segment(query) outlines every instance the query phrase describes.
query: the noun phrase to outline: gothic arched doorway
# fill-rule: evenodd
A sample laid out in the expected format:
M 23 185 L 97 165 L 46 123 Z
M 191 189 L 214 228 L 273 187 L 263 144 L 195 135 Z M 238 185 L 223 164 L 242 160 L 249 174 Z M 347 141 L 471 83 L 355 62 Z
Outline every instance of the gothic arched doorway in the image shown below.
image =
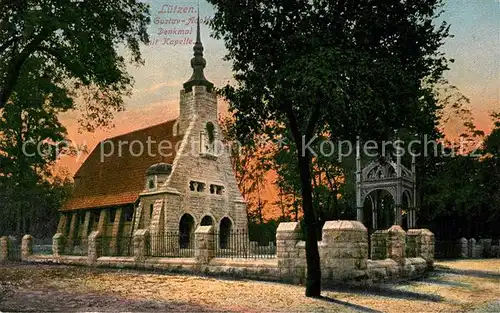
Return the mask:
M 179 245 L 181 249 L 191 248 L 193 243 L 194 227 L 195 224 L 194 219 L 191 215 L 186 213 L 182 216 L 180 221 L 179 224 Z
M 416 192 L 416 170 L 415 157 L 412 157 L 411 170 L 405 167 L 402 163 L 402 155 L 394 152 L 388 155 L 383 151 L 377 158 L 366 165 L 362 167 L 361 148 L 361 140 L 356 140 L 356 195 L 357 221 L 364 222 L 368 229 L 371 224 L 373 229 L 380 229 L 402 224 L 403 206 L 403 191 L 408 191 L 406 196 L 410 199 L 409 204 L 409 208 L 406 212 L 407 216 L 407 224 L 409 228 L 414 227 L 416 218 L 415 202 Z M 370 218 L 369 208 L 365 202 L 371 193 L 376 192 L 378 196 L 377 200 L 371 202 L 378 207 L 371 214 L 371 223 L 366 223 Z
M 411 203 L 411 197 L 408 191 L 406 190 L 405 190 L 402 195 L 402 226 L 406 231 L 409 227 L 410 229 L 409 219 L 409 215 L 411 208 L 412 204 Z
M 395 222 L 395 203 L 392 194 L 384 189 L 378 189 L 370 192 L 365 198 L 363 204 L 363 223 L 367 226 L 370 233 L 380 229 L 389 229 Z
M 374 214 L 376 206 L 375 200 L 374 198 L 376 191 L 374 191 L 367 195 L 363 204 L 363 224 L 367 227 L 368 231 L 368 235 L 372 233 L 376 230 L 377 224 L 374 220 L 374 215 L 376 218 L 376 214 Z
M 209 226 L 214 224 L 213 222 L 213 218 L 211 216 L 207 215 L 203 217 L 200 223 L 201 226 Z
M 231 220 L 227 217 L 225 217 L 221 220 L 220 224 L 219 235 L 219 247 L 222 249 L 228 249 L 229 247 L 230 240 L 230 236 L 232 229 L 232 224 Z
M 377 205 L 377 229 L 388 229 L 395 224 L 395 214 L 396 216 L 395 207 L 395 203 L 393 198 L 391 194 L 384 190 L 380 190 L 379 197 L 379 202 Z

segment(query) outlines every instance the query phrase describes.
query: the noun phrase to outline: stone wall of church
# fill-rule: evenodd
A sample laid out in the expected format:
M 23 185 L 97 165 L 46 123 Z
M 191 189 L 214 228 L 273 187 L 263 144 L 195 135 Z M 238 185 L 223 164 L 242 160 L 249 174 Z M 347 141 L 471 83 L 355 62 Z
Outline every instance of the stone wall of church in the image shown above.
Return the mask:
M 180 119 L 181 127 L 181 132 L 184 132 L 184 139 L 175 159 L 172 172 L 163 189 L 173 189 L 180 195 L 166 195 L 166 229 L 171 231 L 177 230 L 179 226 L 178 222 L 182 215 L 186 213 L 192 215 L 198 226 L 204 215 L 212 216 L 215 220 L 215 230 L 219 228 L 219 224 L 223 217 L 228 217 L 232 222 L 233 229 L 247 229 L 246 207 L 236 182 L 228 151 L 217 145 L 221 151 L 220 155 L 216 156 L 202 153 L 201 146 L 202 141 L 201 137 L 205 130 L 208 121 L 215 125 L 215 143 L 222 143 L 222 136 L 218 127 L 217 102 L 214 93 L 207 93 L 205 87 L 196 85 L 191 93 L 181 93 L 181 115 Z M 211 193 L 211 185 L 224 186 L 223 194 Z M 203 190 L 191 190 L 190 182 L 200 183 L 204 185 Z
M 186 92 L 183 90 L 180 91 L 180 102 L 179 129 L 181 134 L 185 134 L 193 117 L 196 116 L 204 120 L 217 121 L 218 117 L 216 94 L 207 92 L 205 86 L 194 86 L 192 92 Z

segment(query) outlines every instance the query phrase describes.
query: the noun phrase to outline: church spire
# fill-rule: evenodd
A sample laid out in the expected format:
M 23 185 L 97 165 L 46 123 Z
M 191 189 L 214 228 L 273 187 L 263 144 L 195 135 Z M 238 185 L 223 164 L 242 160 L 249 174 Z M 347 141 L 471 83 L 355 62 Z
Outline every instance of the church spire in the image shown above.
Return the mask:
M 198 2 L 197 30 L 196 41 L 193 49 L 194 53 L 194 56 L 191 60 L 191 66 L 193 69 L 193 73 L 191 77 L 183 86 L 186 92 L 190 92 L 193 86 L 206 86 L 207 91 L 211 91 L 213 87 L 213 83 L 212 83 L 205 78 L 203 71 L 206 65 L 206 61 L 203 56 L 203 51 L 204 49 L 201 41 L 200 30 L 200 15 L 199 4 Z

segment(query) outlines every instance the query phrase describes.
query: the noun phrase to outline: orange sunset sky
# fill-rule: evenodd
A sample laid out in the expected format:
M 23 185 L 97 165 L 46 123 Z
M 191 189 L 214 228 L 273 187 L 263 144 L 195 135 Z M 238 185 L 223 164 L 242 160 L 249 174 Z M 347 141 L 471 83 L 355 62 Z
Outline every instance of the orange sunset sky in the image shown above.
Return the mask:
M 192 7 L 196 10 L 196 1 L 171 0 L 167 1 L 150 0 L 151 10 L 151 25 L 149 29 L 151 40 L 155 44 L 141 47 L 146 66 L 138 67 L 130 66 L 129 70 L 136 81 L 131 99 L 126 99 L 126 110 L 115 115 L 115 128 L 98 130 L 93 133 L 79 132 L 77 112 L 69 112 L 62 115 L 61 120 L 68 129 L 69 137 L 74 143 L 87 145 L 90 152 L 98 142 L 104 139 L 165 121 L 177 117 L 178 113 L 179 92 L 183 84 L 191 75 L 190 60 L 192 56 L 192 45 L 180 44 L 174 45 L 170 44 L 162 45 L 166 37 L 181 41 L 186 37 L 195 38 L 195 31 L 187 35 L 168 35 L 182 30 L 188 30 L 195 26 L 190 18 L 197 16 L 195 12 L 189 10 L 185 13 L 169 12 L 168 8 L 174 11 L 184 7 Z M 451 33 L 456 37 L 448 39 L 443 49 L 446 54 L 455 60 L 446 76 L 450 82 L 455 85 L 471 100 L 470 107 L 473 111 L 476 123 L 480 129 L 488 133 L 492 127 L 489 111 L 500 109 L 500 0 L 448 0 L 441 18 L 451 24 Z M 225 50 L 223 42 L 209 37 L 210 29 L 203 24 L 201 30 L 207 64 L 205 71 L 206 77 L 219 87 L 228 82 L 232 78 L 231 64 L 222 60 Z M 58 161 L 58 168 L 66 170 L 72 176 L 88 155 L 82 155 L 76 159 L 64 156 Z M 200 14 L 203 19 L 214 15 L 212 5 L 200 0 Z M 221 102 L 220 108 L 223 112 L 225 108 Z

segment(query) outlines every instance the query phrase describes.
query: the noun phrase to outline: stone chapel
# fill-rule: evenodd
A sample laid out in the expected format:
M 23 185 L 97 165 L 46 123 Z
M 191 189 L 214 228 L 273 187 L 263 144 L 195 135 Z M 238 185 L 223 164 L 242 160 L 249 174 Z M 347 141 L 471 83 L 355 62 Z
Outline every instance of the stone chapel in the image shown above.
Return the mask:
M 183 238 L 185 245 L 189 245 L 195 229 L 200 225 L 212 225 L 218 234 L 227 234 L 234 230 L 247 231 L 246 204 L 238 188 L 231 164 L 229 152 L 219 147 L 222 140 L 218 122 L 217 98 L 212 83 L 204 77 L 206 62 L 203 56 L 203 47 L 200 37 L 200 27 L 198 18 L 196 41 L 191 65 L 194 73 L 183 85 L 180 95 L 180 113 L 177 119 L 104 140 L 96 146 L 74 176 L 74 188 L 70 197 L 61 210 L 61 215 L 57 231 L 70 243 L 77 240 L 85 241 L 91 231 L 99 230 L 102 237 L 116 238 L 130 236 L 138 229 L 148 229 L 151 235 L 159 235 L 176 232 Z M 142 154 L 137 153 L 141 144 L 145 148 Z

